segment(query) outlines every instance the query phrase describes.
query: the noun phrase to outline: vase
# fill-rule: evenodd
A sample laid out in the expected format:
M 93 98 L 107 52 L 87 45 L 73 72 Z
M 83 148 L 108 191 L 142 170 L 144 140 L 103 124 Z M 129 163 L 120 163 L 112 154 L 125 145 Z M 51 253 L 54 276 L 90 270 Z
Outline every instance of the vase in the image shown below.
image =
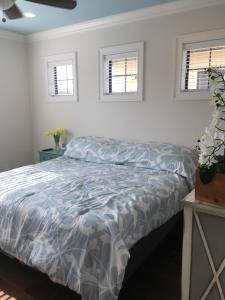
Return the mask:
M 60 139 L 60 135 L 53 135 L 55 144 L 55 150 L 58 151 L 60 150 L 60 144 L 59 146 Z

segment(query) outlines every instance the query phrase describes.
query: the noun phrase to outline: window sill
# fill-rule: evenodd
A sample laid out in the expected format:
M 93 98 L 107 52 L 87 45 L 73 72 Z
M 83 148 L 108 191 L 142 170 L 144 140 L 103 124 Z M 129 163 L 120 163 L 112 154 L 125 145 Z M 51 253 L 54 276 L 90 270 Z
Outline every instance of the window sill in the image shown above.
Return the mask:
M 177 91 L 175 94 L 174 100 L 179 101 L 209 101 L 211 99 L 209 91 Z
M 113 94 L 109 95 L 105 94 L 100 96 L 100 101 L 103 102 L 122 102 L 138 102 L 143 101 L 143 99 L 141 95 L 137 94 L 129 93 L 125 94 L 121 94 L 117 93 L 119 94 Z
M 74 96 L 48 96 L 47 101 L 48 102 L 54 103 L 69 102 L 78 102 L 78 99 Z

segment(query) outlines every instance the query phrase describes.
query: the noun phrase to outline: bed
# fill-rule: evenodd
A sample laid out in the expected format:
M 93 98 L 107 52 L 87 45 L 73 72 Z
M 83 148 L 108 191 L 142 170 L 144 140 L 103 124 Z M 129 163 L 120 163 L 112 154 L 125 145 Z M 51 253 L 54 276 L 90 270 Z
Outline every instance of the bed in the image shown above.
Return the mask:
M 192 189 L 197 158 L 195 153 L 188 148 L 164 143 L 134 144 L 108 139 L 92 137 L 80 137 L 70 141 L 64 156 L 53 160 L 12 170 L 0 174 L 0 249 L 7 254 L 32 267 L 48 275 L 53 281 L 68 287 L 81 295 L 83 300 L 112 300 L 117 299 L 123 282 L 131 250 L 138 246 L 138 241 L 173 218 L 180 210 L 180 202 Z

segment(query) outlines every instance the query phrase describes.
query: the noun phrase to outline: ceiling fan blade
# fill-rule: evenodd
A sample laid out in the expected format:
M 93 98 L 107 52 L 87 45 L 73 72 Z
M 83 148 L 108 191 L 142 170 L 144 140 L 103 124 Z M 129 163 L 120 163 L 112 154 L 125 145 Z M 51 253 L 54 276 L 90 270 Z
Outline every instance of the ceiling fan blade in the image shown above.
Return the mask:
M 24 1 L 32 2 L 40 4 L 52 6 L 60 8 L 69 9 L 74 9 L 77 5 L 77 1 L 75 0 L 26 0 Z
M 18 19 L 23 17 L 23 14 L 22 13 L 16 4 L 13 5 L 13 6 L 5 10 L 4 9 L 4 14 L 6 15 L 8 19 Z

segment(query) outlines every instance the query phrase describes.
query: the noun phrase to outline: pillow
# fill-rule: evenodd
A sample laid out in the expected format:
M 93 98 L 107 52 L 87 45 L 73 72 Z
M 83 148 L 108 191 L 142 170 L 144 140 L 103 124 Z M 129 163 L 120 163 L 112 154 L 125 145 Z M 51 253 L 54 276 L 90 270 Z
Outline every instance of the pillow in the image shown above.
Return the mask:
M 79 137 L 72 139 L 68 145 L 64 154 L 65 155 L 71 158 L 83 160 L 91 162 L 100 163 L 119 163 L 118 151 L 118 147 L 121 142 L 116 140 L 98 137 L 93 137 L 87 136 L 89 137 Z
M 97 137 L 79 137 L 72 140 L 68 145 L 65 154 L 67 157 L 98 163 L 108 163 L 121 164 L 129 166 L 159 170 L 163 170 L 173 172 L 188 178 L 193 178 L 196 169 L 198 157 L 196 152 L 186 147 L 167 143 L 163 143 L 151 142 L 147 144 L 139 143 L 132 143 Z
M 198 161 L 198 157 L 197 153 L 193 150 L 186 147 L 167 143 L 151 142 L 147 144 L 137 144 L 135 149 L 128 154 L 127 155 L 128 160 L 126 164 L 131 166 L 132 165 L 136 167 L 149 168 L 151 169 L 168 171 L 191 179 L 194 177 L 197 166 Z

